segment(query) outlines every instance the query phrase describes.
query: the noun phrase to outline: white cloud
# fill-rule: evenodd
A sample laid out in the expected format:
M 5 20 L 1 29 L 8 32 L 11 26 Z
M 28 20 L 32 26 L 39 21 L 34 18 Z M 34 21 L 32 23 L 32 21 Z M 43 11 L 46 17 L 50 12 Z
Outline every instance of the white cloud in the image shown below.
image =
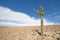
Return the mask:
M 48 17 L 49 17 L 56 20 L 60 20 L 60 11 L 51 12 L 54 13 L 52 15 L 48 15 Z
M 60 15 L 56 15 L 55 17 L 54 15 L 55 20 L 56 20 L 60 21 Z
M 44 25 L 52 25 L 56 23 L 49 21 L 46 19 L 44 19 Z
M 17 25 L 22 26 L 28 26 L 26 25 L 30 26 L 35 25 L 39 25 L 40 23 L 40 19 L 36 19 L 35 17 L 32 17 L 28 15 L 25 13 L 20 12 L 16 12 L 6 7 L 0 6 L 0 20 L 6 20 L 4 21 L 6 22 L 0 21 L 0 25 L 4 26 L 5 25 L 13 26 L 11 25 L 19 26 Z M 44 19 L 44 25 L 55 24 L 52 22 L 50 22 L 46 19 Z

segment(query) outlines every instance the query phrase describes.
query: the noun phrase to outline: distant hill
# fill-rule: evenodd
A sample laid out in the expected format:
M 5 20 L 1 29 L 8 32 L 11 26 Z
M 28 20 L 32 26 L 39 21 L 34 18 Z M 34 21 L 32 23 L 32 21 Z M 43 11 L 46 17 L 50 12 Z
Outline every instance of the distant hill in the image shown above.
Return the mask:
M 42 40 L 41 34 L 40 36 L 38 33 L 38 32 L 40 33 L 41 31 L 40 28 L 41 30 L 40 26 L 31 26 L 27 27 L 29 26 L 17 27 L 12 27 L 4 26 L 0 26 L 0 40 Z M 59 40 L 60 36 L 60 25 L 47 25 L 46 27 L 46 25 L 42 28 L 44 29 L 44 33 L 43 40 Z M 35 30 L 39 31 L 37 32 Z

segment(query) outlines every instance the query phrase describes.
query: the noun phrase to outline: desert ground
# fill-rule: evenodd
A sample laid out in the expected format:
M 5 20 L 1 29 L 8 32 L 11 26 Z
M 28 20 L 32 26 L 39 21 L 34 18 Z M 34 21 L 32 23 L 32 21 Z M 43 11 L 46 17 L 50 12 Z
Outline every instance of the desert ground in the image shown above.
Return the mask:
M 46 25 L 43 27 L 44 31 L 43 39 L 42 36 L 37 33 L 39 32 L 40 34 L 41 30 L 40 31 L 41 27 L 39 26 L 29 26 L 17 27 L 12 27 L 4 26 L 0 26 L 0 40 L 60 40 L 60 25 L 47 25 L 46 27 Z M 34 31 L 37 30 L 38 30 L 38 32 Z

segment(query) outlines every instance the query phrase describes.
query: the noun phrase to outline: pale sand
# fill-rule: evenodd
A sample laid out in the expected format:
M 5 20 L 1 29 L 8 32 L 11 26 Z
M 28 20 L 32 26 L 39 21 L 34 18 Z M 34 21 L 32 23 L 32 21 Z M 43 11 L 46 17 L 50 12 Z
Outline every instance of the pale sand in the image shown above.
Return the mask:
M 38 30 L 39 33 L 41 31 L 39 26 L 35 26 L 25 27 L 8 27 L 0 26 L 0 40 L 42 40 L 41 35 L 40 35 L 34 30 Z M 47 25 L 49 26 L 44 26 L 44 31 L 43 40 L 59 40 L 60 36 L 60 25 Z

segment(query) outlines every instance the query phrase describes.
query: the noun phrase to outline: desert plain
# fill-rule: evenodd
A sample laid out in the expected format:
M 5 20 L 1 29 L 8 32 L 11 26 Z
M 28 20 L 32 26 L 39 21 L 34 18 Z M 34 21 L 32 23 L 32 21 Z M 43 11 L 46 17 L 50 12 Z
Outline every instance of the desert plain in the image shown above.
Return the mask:
M 43 33 L 44 31 L 43 39 L 42 36 L 38 34 L 39 31 L 40 34 L 41 30 L 41 27 L 39 26 L 25 26 L 21 27 L 23 26 L 17 27 L 12 27 L 4 26 L 0 26 L 0 40 L 60 40 L 60 25 L 45 25 L 43 28 Z M 37 30 L 38 32 L 34 31 Z

